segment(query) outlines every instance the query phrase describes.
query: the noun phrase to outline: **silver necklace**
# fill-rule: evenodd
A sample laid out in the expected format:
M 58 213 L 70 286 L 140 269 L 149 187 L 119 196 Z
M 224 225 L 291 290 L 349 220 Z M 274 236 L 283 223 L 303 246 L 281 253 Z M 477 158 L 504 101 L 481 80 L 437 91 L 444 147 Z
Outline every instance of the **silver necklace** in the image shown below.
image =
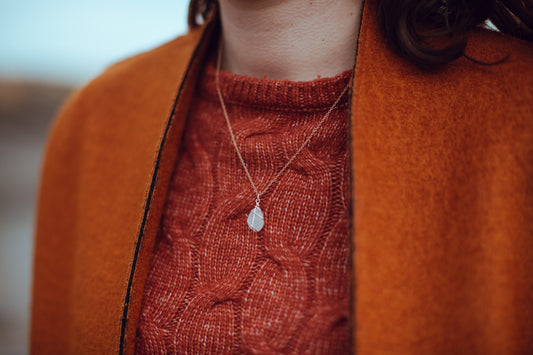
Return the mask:
M 219 86 L 219 77 L 222 49 L 222 42 L 219 47 L 218 54 L 216 72 L 216 88 L 222 109 L 235 150 L 244 169 L 248 179 L 256 195 L 255 206 L 248 215 L 247 224 L 253 231 L 258 232 L 264 227 L 265 221 L 264 215 L 260 207 L 261 197 L 285 171 L 296 157 L 304 148 L 329 116 L 347 91 L 351 83 L 348 84 L 324 116 L 316 126 L 308 137 L 296 152 L 263 190 L 259 191 L 253 181 L 246 164 L 237 145 L 235 137 L 230 122 L 226 107 Z

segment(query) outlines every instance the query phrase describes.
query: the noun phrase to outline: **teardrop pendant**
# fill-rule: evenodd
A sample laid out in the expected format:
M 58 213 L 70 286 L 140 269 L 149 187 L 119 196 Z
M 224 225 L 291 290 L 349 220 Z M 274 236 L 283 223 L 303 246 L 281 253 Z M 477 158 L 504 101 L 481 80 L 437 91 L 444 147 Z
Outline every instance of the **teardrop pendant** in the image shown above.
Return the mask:
M 252 210 L 249 215 L 247 221 L 248 225 L 253 231 L 258 232 L 263 228 L 264 224 L 264 217 L 263 213 L 258 204 L 252 209 Z

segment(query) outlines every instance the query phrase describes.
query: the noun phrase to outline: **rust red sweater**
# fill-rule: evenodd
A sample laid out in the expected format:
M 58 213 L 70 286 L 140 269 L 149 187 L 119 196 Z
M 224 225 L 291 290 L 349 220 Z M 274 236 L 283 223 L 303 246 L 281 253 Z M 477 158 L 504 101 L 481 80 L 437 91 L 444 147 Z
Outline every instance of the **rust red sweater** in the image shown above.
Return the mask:
M 216 92 L 214 60 L 210 60 L 197 88 L 169 193 L 145 291 L 136 344 L 136 353 L 291 353 L 336 354 L 347 352 L 350 346 L 348 272 L 349 266 L 348 210 L 349 206 L 349 162 L 347 154 L 347 94 L 313 138 L 278 180 L 262 197 L 261 207 L 265 215 L 265 226 L 258 234 L 247 227 L 247 216 L 254 205 L 255 195 L 234 149 Z M 325 114 L 348 83 L 351 70 L 334 77 L 304 82 L 277 81 L 247 77 L 221 72 L 220 85 L 238 145 L 256 186 L 261 191 L 294 154 Z

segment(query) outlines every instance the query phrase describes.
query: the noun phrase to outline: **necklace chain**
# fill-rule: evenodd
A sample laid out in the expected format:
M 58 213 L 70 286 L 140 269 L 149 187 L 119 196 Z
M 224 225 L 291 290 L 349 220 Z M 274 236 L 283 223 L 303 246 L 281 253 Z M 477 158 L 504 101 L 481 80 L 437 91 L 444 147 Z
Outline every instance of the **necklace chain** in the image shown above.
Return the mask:
M 348 90 L 350 85 L 350 81 L 346 86 L 342 92 L 324 116 L 312 131 L 305 141 L 295 153 L 262 191 L 259 191 L 254 183 L 250 173 L 239 149 L 238 148 L 233 130 L 230 123 L 229 117 L 220 89 L 219 80 L 219 76 L 222 52 L 222 42 L 219 47 L 216 68 L 216 74 L 215 76 L 217 93 L 221 104 L 222 109 L 234 147 L 248 179 L 256 195 L 256 206 L 259 206 L 261 196 L 271 187 L 290 165 L 296 157 L 305 147 L 307 145 L 318 130 L 326 120 Z

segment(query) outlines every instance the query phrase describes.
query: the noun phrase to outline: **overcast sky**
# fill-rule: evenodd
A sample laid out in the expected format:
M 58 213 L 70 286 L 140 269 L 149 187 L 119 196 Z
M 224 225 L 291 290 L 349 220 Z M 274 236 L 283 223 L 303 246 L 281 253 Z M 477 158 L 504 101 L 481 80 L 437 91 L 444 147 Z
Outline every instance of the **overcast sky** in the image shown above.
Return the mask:
M 120 59 L 153 47 L 184 33 L 186 29 L 186 16 L 188 0 L 98 0 L 85 1 L 64 0 L 0 0 L 0 77 L 31 79 L 62 82 L 69 84 L 80 85 L 99 73 L 110 64 Z

